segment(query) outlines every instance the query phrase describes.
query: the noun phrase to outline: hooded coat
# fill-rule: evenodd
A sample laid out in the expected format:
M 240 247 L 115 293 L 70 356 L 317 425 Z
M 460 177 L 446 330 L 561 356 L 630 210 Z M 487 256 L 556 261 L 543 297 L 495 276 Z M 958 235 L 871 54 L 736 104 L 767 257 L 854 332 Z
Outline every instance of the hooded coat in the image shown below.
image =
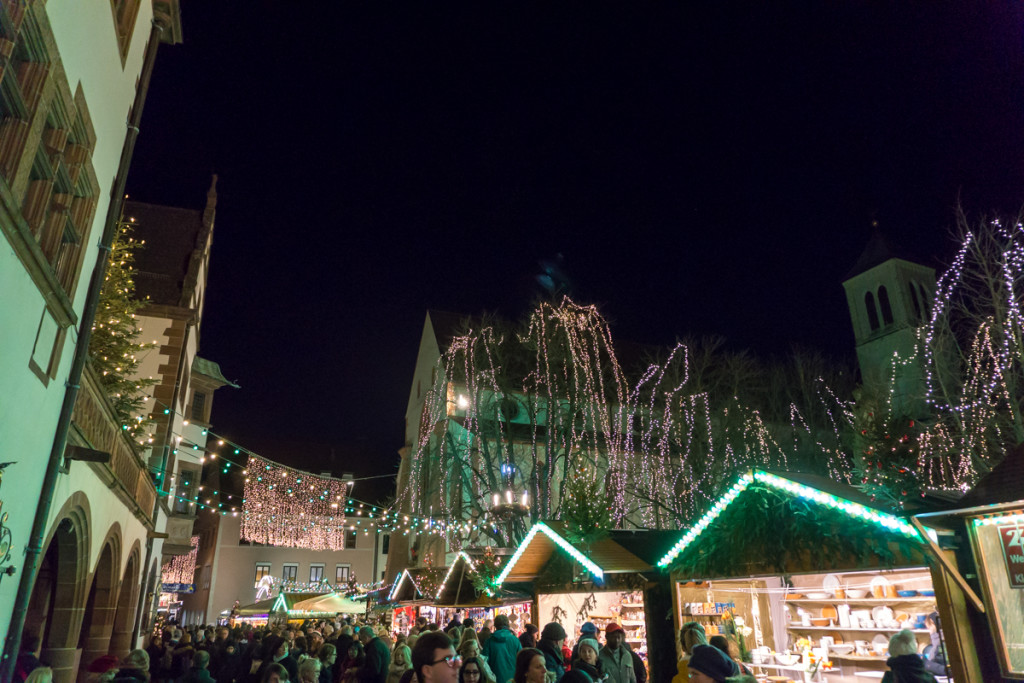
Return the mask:
M 488 663 L 494 673 L 498 683 L 505 683 L 513 678 L 515 671 L 515 663 L 517 654 L 522 648 L 520 641 L 511 630 L 503 628 L 494 631 L 483 646 L 482 653 L 487 659 Z
M 919 655 L 912 654 L 889 657 L 886 663 L 890 670 L 883 675 L 882 683 L 936 683 L 935 677 L 925 669 L 925 663 Z

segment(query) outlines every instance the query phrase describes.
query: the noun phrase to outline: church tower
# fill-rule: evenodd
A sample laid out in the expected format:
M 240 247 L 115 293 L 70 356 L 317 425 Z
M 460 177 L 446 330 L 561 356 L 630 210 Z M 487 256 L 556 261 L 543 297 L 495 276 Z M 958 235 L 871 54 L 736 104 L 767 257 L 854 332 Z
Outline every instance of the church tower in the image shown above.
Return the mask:
M 874 222 L 873 233 L 865 249 L 843 283 L 855 336 L 856 350 L 864 386 L 881 391 L 894 390 L 894 407 L 912 418 L 925 415 L 923 368 L 918 360 L 910 361 L 915 352 L 918 330 L 930 318 L 935 286 L 935 269 L 900 258 Z M 897 354 L 902 361 L 894 370 L 894 358 Z

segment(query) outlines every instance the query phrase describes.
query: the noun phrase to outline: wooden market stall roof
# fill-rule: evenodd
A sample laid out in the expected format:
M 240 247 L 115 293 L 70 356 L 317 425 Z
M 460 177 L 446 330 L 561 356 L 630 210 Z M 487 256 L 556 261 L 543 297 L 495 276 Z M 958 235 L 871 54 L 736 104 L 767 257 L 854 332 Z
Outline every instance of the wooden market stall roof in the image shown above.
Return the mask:
M 531 601 L 530 595 L 516 591 L 492 588 L 481 590 L 473 583 L 477 572 L 476 563 L 464 552 L 460 551 L 446 573 L 435 595 L 433 604 L 446 607 L 473 608 L 485 608 Z
M 323 593 L 286 593 L 282 592 L 276 596 L 241 607 L 236 612 L 237 616 L 245 617 L 270 614 L 276 611 L 287 611 L 292 609 L 295 603 L 313 598 L 321 597 Z
M 923 540 L 909 520 L 872 508 L 858 500 L 867 500 L 863 493 L 849 486 L 821 477 L 788 474 L 784 477 L 773 473 L 755 470 L 744 474 L 710 508 L 657 562 L 658 567 L 671 568 L 687 558 L 687 567 L 714 564 L 708 557 L 708 537 L 721 541 L 714 550 L 730 559 L 738 575 L 743 573 L 743 567 L 773 572 L 772 563 L 787 557 L 791 562 L 797 554 L 811 552 L 815 539 L 800 538 L 802 548 L 791 548 L 781 539 L 786 531 L 785 525 L 774 527 L 779 552 L 771 559 L 759 556 L 755 547 L 766 541 L 739 520 L 724 522 L 717 519 L 741 496 L 745 499 L 759 491 L 763 497 L 771 491 L 781 494 L 786 501 L 800 500 L 802 522 L 818 531 L 822 544 L 828 538 L 849 549 L 850 560 L 855 552 L 853 546 L 867 539 L 876 539 L 884 546 L 890 542 L 911 541 L 909 554 L 897 549 L 892 553 L 897 560 L 924 564 Z M 854 536 L 835 538 L 830 526 L 837 519 L 852 521 L 861 533 Z M 788 514 L 784 504 L 780 509 L 775 506 L 762 506 L 768 515 Z M 722 578 L 722 576 L 695 576 L 692 578 Z M 707 531 L 713 526 L 717 531 L 713 534 Z
M 426 599 L 433 596 L 427 596 L 421 591 L 419 580 L 425 571 L 425 568 L 406 568 L 398 576 L 388 595 L 388 601 L 393 603 L 400 602 L 407 603 L 413 601 Z
M 611 531 L 604 537 L 591 543 L 585 549 L 571 542 L 564 536 L 565 526 L 560 521 L 538 522 L 531 528 L 495 582 L 500 586 L 505 583 L 526 582 L 535 579 L 549 562 L 556 549 L 560 549 L 582 566 L 596 579 L 601 580 L 607 574 L 642 573 L 652 571 L 657 557 L 643 548 L 645 538 L 652 542 L 651 547 L 665 548 L 668 539 L 677 537 L 676 532 L 646 531 Z

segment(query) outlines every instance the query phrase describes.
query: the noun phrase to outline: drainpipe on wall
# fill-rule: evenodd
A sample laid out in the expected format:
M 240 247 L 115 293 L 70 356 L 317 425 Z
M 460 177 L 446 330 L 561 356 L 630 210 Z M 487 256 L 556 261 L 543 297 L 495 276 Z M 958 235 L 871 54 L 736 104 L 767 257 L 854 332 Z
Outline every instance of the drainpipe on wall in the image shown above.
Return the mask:
M 89 284 L 78 330 L 78 341 L 66 383 L 66 389 L 57 424 L 39 502 L 26 548 L 26 556 L 0 665 L 0 681 L 12 680 L 29 603 L 36 579 L 55 488 L 67 441 L 73 411 L 87 359 L 90 339 L 109 256 L 123 206 L 127 176 L 132 158 L 163 27 L 155 21 L 150 32 L 143 65 L 127 125 L 127 132 L 113 185 L 96 261 Z

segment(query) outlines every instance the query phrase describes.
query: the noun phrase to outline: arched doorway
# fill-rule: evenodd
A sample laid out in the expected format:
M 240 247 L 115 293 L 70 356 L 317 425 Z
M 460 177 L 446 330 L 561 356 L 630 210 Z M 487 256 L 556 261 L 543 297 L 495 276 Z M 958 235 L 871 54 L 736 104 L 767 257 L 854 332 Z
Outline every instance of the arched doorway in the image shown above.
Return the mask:
M 78 640 L 78 646 L 82 651 L 78 679 L 84 682 L 88 677 L 87 666 L 95 659 L 108 653 L 113 628 L 117 594 L 117 580 L 118 576 L 116 568 L 115 538 L 103 545 L 89 592 Z
M 132 649 L 132 634 L 141 580 L 140 577 L 138 553 L 133 551 L 128 560 L 118 595 L 109 650 L 111 654 L 123 657 Z
M 84 610 L 82 604 L 86 577 L 87 541 L 83 516 L 79 513 L 63 519 L 56 527 L 43 557 L 30 600 L 24 633 L 39 637 L 42 643 L 41 660 L 53 668 L 55 683 L 71 683 L 78 661 L 76 646 Z

